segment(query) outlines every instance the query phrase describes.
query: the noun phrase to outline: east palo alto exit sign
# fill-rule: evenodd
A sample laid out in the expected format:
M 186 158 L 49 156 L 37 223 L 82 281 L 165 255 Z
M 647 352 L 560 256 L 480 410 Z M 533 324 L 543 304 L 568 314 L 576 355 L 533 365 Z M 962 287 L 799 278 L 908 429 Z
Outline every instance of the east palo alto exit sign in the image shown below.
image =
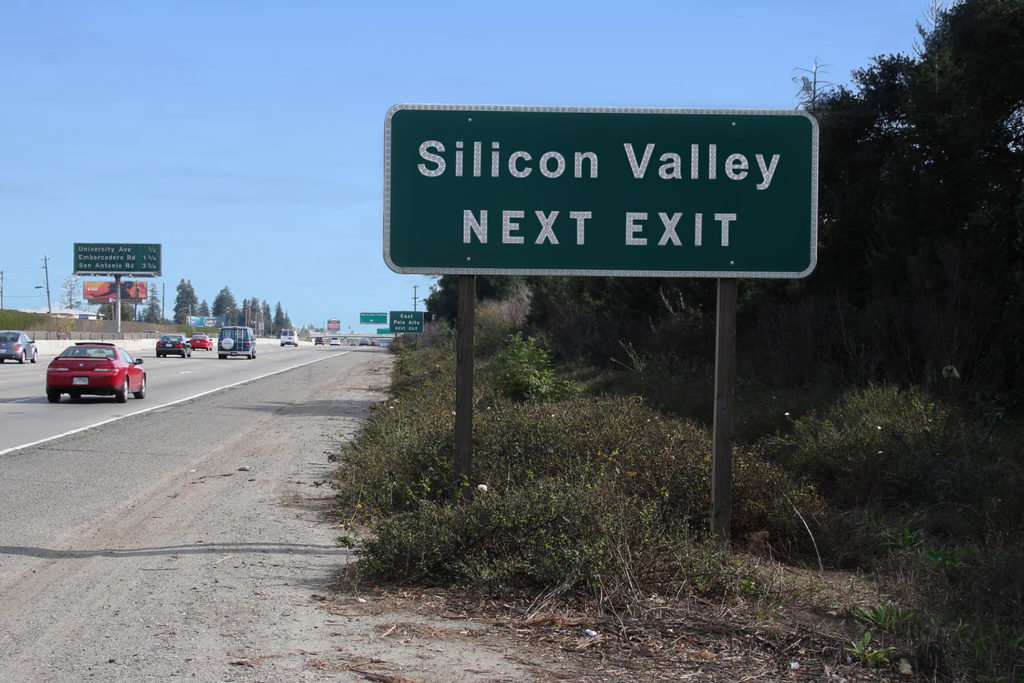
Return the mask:
M 387 113 L 385 128 L 384 257 L 390 268 L 400 273 L 586 275 L 795 278 L 809 275 L 816 263 L 818 134 L 816 120 L 805 112 L 750 110 L 606 109 L 432 105 L 397 105 Z

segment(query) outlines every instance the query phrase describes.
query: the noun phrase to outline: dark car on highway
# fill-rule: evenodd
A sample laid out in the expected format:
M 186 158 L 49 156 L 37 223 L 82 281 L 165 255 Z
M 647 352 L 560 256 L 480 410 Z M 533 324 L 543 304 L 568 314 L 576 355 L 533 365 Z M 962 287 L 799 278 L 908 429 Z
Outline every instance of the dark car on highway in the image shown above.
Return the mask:
M 6 360 L 16 360 L 22 364 L 27 360 L 35 364 L 37 360 L 37 349 L 33 339 L 26 332 L 14 330 L 2 330 L 0 334 L 0 364 Z
M 158 358 L 170 355 L 179 355 L 184 358 L 191 357 L 191 347 L 189 341 L 184 334 L 165 334 L 160 337 L 156 344 L 156 355 Z
M 146 391 L 146 373 L 140 366 L 144 361 L 140 358 L 133 358 L 126 350 L 111 343 L 89 342 L 80 342 L 75 345 L 68 347 L 50 362 L 46 375 L 46 395 L 49 402 L 58 403 L 63 393 L 67 393 L 73 401 L 85 394 L 114 396 L 119 403 L 126 403 L 129 392 L 137 399 L 144 399 Z

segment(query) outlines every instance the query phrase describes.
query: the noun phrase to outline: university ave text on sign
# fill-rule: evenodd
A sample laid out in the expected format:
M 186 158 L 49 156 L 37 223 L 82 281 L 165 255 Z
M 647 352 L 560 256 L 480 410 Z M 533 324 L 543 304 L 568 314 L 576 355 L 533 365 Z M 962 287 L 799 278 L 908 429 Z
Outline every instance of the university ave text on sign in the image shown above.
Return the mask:
M 513 108 L 398 105 L 387 114 L 385 144 L 385 261 L 397 272 L 567 274 L 735 277 L 800 277 L 811 273 L 816 257 L 817 126 L 813 118 L 800 112 Z

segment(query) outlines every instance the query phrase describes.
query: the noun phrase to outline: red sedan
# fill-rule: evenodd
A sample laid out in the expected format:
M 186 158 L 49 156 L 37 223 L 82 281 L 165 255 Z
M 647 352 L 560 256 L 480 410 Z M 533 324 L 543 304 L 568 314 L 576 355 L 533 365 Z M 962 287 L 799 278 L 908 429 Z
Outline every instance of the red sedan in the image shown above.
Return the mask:
M 199 349 L 203 349 L 211 351 L 213 350 L 213 343 L 209 336 L 203 333 L 194 333 L 190 340 L 190 345 L 193 350 Z
M 62 393 L 67 393 L 74 401 L 84 394 L 97 395 L 113 395 L 119 403 L 125 403 L 130 392 L 137 399 L 144 398 L 146 390 L 146 373 L 140 366 L 144 361 L 140 358 L 134 358 L 125 350 L 111 343 L 89 342 L 80 342 L 68 347 L 52 360 L 48 367 L 46 377 L 46 395 L 49 402 L 58 403 Z

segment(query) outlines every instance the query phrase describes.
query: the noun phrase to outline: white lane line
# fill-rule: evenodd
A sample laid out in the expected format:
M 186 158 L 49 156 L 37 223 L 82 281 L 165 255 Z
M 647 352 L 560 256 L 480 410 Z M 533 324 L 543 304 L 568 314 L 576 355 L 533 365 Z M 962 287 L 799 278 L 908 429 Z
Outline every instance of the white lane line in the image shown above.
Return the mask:
M 55 440 L 97 427 L 191 400 L 213 393 L 249 382 L 269 377 L 314 363 L 326 360 L 336 356 L 330 356 L 323 358 L 316 359 L 254 377 L 249 378 L 227 385 L 208 390 L 197 394 L 157 405 L 152 405 L 146 408 L 123 415 L 111 418 L 29 443 L 19 445 L 0 450 L 0 456 Z M 347 350 L 335 355 L 344 355 L 353 351 Z

